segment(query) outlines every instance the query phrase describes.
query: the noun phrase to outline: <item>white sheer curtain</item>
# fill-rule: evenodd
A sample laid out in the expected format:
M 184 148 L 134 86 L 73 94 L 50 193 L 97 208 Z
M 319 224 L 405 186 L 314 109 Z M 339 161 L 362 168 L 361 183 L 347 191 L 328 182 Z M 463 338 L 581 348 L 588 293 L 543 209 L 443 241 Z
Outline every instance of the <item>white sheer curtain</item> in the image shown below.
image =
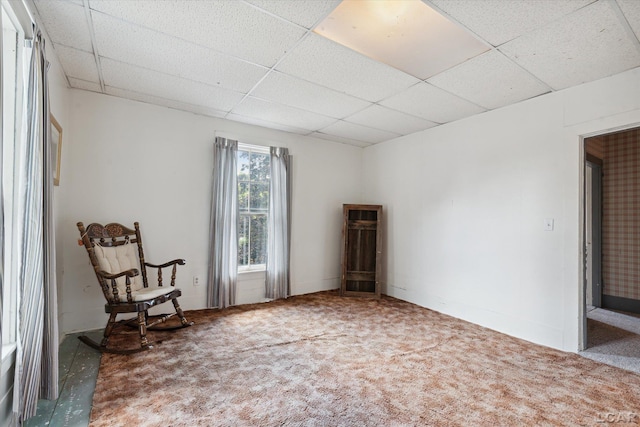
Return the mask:
M 32 46 L 28 82 L 26 121 L 25 167 L 20 171 L 22 182 L 26 183 L 25 193 L 19 195 L 22 206 L 22 230 L 19 279 L 21 286 L 19 293 L 18 349 L 14 385 L 14 411 L 21 422 L 35 415 L 38 398 L 56 399 L 58 395 L 58 337 L 54 238 L 53 231 L 53 183 L 47 74 L 49 65 L 45 55 L 45 47 L 40 32 L 36 30 Z
M 214 162 L 211 219 L 211 229 L 212 237 L 211 241 L 207 295 L 208 306 L 222 308 L 235 305 L 236 287 L 237 280 L 238 232 L 237 224 L 238 220 L 237 187 L 237 141 L 224 138 L 216 137 L 214 145 Z
M 287 298 L 290 294 L 290 270 L 289 265 L 290 251 L 291 205 L 290 156 L 287 148 L 271 147 L 270 152 L 271 177 L 270 182 L 270 197 L 268 221 L 268 233 L 266 275 L 266 297 L 272 299 Z

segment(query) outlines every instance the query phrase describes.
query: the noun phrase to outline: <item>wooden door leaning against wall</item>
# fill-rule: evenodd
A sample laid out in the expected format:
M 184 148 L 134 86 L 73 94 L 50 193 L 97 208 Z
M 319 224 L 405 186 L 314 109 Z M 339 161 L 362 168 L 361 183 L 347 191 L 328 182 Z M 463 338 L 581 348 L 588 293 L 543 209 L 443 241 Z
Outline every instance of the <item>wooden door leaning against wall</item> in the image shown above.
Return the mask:
M 382 217 L 382 205 L 374 205 L 344 204 L 343 209 L 343 217 L 341 291 L 341 296 L 359 296 L 380 298 L 381 259 L 382 237 L 381 221 Z

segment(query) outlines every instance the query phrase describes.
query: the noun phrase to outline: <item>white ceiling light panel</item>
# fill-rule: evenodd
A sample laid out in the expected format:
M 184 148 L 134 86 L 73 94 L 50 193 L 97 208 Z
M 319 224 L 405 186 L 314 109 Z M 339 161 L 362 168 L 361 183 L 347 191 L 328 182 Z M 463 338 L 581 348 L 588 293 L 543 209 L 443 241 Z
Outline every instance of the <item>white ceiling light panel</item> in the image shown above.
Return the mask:
M 373 59 L 384 63 L 421 79 L 426 79 L 479 54 L 488 50 L 488 46 L 476 38 L 463 28 L 455 24 L 420 0 L 344 0 L 332 13 L 315 28 L 314 32 L 352 49 Z

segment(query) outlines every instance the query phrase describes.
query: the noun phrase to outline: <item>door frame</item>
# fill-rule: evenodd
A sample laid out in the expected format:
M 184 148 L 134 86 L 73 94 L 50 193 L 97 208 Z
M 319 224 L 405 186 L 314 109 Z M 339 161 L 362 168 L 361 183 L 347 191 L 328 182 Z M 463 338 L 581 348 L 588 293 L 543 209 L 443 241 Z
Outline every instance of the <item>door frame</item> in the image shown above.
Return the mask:
M 578 351 L 584 351 L 587 347 L 587 322 L 586 299 L 586 270 L 587 260 L 585 248 L 586 248 L 586 228 L 587 224 L 586 217 L 586 174 L 587 162 L 594 158 L 586 153 L 586 140 L 593 137 L 603 136 L 615 133 L 627 131 L 633 129 L 640 128 L 640 121 L 636 121 L 632 123 L 627 122 L 606 128 L 599 126 L 597 130 L 592 130 L 582 133 L 578 132 L 580 165 L 579 168 L 579 214 L 580 228 L 578 248 L 580 261 L 579 272 L 579 303 L 578 312 L 580 320 L 578 324 Z M 604 295 L 601 286 L 600 296 Z M 602 240 L 600 240 L 600 248 L 602 248 Z M 602 266 L 600 266 L 600 274 L 602 274 Z M 601 285 L 604 284 L 601 277 Z M 602 195 L 602 189 L 599 194 Z M 601 253 L 599 258 L 602 259 Z
M 591 168 L 591 242 L 592 260 L 591 279 L 592 305 L 598 307 L 602 306 L 602 227 L 603 212 L 602 173 L 602 160 L 585 153 L 585 168 Z M 586 249 L 587 245 L 586 233 L 588 225 L 585 216 L 585 262 L 586 264 L 588 254 Z M 586 180 L 588 175 L 585 172 L 585 211 L 588 207 L 588 200 Z M 588 286 L 589 278 L 585 275 L 585 286 Z M 586 297 L 586 288 L 585 290 L 585 299 Z

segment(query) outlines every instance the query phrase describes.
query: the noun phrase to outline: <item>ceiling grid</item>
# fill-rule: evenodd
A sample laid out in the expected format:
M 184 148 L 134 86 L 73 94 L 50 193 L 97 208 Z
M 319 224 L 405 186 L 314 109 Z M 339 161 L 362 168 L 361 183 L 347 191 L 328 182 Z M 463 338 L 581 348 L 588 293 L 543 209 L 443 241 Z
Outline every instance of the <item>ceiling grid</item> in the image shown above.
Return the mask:
M 440 58 L 447 67 L 423 79 L 371 58 L 317 34 L 315 30 L 342 5 L 340 0 L 155 1 L 151 0 L 31 0 L 35 14 L 63 68 L 70 87 L 97 92 L 196 113 L 248 123 L 362 147 L 381 142 L 615 74 L 640 66 L 640 3 L 636 0 L 482 0 L 426 0 L 422 2 L 463 30 L 476 41 L 485 45 L 485 50 L 460 59 L 457 49 L 439 49 L 451 52 L 452 58 Z M 417 47 L 404 46 L 420 61 L 435 61 Z M 411 18 L 391 15 L 397 22 Z

